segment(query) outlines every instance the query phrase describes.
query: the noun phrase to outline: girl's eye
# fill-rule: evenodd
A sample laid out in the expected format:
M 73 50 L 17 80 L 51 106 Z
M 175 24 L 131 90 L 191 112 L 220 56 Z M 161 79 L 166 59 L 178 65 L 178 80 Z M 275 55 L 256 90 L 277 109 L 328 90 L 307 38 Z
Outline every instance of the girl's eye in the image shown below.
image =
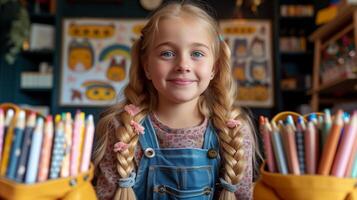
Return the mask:
M 163 51 L 165 52 L 161 52 L 160 56 L 164 57 L 165 58 L 170 58 L 174 56 L 175 56 L 174 52 L 170 51 Z
M 195 51 L 193 52 L 192 52 L 191 56 L 196 57 L 201 57 L 205 55 L 201 52 L 199 51 Z

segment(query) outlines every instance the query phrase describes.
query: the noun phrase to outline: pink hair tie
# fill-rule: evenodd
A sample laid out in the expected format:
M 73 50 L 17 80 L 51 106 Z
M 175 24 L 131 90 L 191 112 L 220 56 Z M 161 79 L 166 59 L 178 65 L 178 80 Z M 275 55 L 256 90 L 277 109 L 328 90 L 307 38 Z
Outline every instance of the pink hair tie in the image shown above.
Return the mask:
M 125 143 L 120 141 L 120 142 L 115 143 L 114 146 L 113 151 L 116 152 L 121 152 L 127 149 L 128 149 L 129 145 Z
M 138 113 L 140 112 L 140 108 L 136 106 L 133 104 L 128 104 L 130 105 L 126 105 L 125 104 L 124 109 L 129 115 L 134 116 Z
M 238 120 L 233 119 L 229 119 L 226 123 L 227 127 L 232 129 L 238 127 L 240 124 Z
M 144 132 L 145 128 L 143 126 L 136 122 L 132 120 L 130 123 L 130 124 L 132 127 L 135 133 L 136 132 L 138 134 L 144 134 Z

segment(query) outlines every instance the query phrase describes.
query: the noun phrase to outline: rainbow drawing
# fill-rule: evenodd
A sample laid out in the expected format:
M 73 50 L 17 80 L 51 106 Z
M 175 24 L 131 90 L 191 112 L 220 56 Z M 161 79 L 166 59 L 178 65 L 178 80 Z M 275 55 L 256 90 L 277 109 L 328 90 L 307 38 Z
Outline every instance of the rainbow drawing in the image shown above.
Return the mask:
M 121 56 L 128 58 L 130 58 L 130 49 L 128 46 L 120 44 L 113 44 L 115 45 L 111 45 L 103 49 L 101 53 L 100 54 L 99 59 L 100 61 L 104 61 L 109 59 L 116 55 Z

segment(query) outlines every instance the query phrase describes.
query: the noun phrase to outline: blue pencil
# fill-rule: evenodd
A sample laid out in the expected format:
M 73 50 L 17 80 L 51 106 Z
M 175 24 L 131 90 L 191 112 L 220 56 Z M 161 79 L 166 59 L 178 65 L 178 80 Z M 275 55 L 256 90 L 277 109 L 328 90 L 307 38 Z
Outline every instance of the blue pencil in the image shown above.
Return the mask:
M 10 179 L 15 179 L 16 171 L 19 159 L 19 157 L 21 153 L 21 147 L 25 125 L 25 115 L 26 115 L 24 110 L 21 110 L 19 114 L 18 118 L 16 122 L 16 126 L 14 130 L 14 135 L 12 139 L 12 143 L 10 153 L 9 166 L 8 164 L 7 177 Z
M 27 120 L 26 125 L 26 127 L 24 131 L 23 141 L 22 143 L 21 152 L 16 172 L 16 181 L 19 182 L 23 182 L 26 170 L 27 162 L 30 150 L 33 132 L 35 127 L 36 121 L 36 113 L 32 112 L 34 113 L 31 113 Z

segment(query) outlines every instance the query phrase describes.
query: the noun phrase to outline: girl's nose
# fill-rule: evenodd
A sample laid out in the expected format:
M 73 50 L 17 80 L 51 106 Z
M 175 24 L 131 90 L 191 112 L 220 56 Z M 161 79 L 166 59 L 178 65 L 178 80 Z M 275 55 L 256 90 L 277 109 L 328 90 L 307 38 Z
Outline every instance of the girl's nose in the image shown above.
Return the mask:
M 190 72 L 191 70 L 190 64 L 187 57 L 186 59 L 184 56 L 180 56 L 178 59 L 176 70 L 176 71 L 181 72 Z

